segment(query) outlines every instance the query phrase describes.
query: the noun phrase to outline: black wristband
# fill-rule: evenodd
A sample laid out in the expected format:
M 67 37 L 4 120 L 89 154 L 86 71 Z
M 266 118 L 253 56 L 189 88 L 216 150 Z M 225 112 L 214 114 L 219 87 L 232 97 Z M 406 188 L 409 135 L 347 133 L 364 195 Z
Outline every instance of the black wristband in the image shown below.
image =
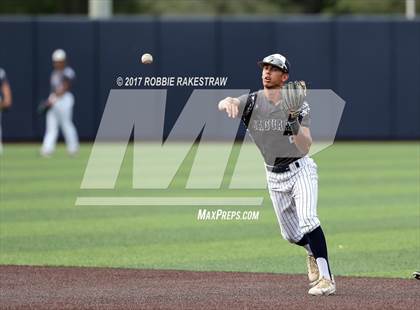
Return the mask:
M 292 121 L 288 120 L 288 124 L 291 130 L 293 135 L 297 135 L 299 131 L 300 127 L 300 124 L 297 118 L 296 118 Z

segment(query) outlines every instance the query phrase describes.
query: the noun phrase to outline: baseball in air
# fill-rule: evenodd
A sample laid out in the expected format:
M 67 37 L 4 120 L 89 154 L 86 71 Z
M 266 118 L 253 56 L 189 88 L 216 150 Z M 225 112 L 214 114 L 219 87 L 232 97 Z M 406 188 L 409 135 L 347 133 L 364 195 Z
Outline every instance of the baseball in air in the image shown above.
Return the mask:
M 151 64 L 153 61 L 153 56 L 151 54 L 147 53 L 143 54 L 141 58 L 141 62 L 144 64 Z

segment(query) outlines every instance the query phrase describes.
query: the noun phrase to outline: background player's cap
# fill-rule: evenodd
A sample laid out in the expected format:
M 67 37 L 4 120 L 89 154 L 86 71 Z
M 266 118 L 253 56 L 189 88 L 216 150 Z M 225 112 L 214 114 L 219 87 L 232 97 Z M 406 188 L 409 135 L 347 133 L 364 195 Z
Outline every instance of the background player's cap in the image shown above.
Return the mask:
M 266 56 L 263 60 L 258 62 L 258 64 L 261 68 L 264 64 L 269 64 L 277 67 L 281 69 L 283 72 L 288 73 L 290 72 L 290 64 L 288 60 L 283 55 L 279 54 L 271 54 L 273 55 Z
M 60 61 L 64 61 L 66 58 L 66 54 L 64 50 L 62 49 L 56 49 L 52 54 L 52 61 L 56 62 Z

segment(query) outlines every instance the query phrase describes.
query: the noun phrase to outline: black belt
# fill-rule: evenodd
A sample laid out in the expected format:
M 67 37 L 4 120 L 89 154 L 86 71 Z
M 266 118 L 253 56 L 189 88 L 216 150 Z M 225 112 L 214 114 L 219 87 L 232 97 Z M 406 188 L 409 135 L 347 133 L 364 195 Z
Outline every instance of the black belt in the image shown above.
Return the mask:
M 287 172 L 291 170 L 290 166 L 294 164 L 297 169 L 298 167 L 299 169 L 300 165 L 298 161 L 295 161 L 290 164 L 286 165 L 266 166 L 267 170 L 274 173 L 282 173 Z

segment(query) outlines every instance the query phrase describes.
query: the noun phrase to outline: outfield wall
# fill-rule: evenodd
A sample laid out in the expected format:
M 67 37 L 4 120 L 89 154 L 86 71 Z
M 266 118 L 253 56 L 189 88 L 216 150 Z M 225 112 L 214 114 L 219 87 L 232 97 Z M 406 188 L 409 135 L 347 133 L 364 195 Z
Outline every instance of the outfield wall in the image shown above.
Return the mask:
M 40 140 L 44 130 L 44 120 L 35 112 L 40 99 L 48 97 L 51 52 L 58 47 L 65 49 L 69 55 L 70 65 L 76 70 L 77 80 L 73 87 L 76 100 L 74 119 L 82 139 L 91 141 L 95 136 L 110 88 L 118 88 L 115 81 L 117 76 L 229 76 L 227 88 L 249 88 L 253 90 L 260 88 L 260 72 L 255 62 L 263 56 L 277 51 L 286 54 L 292 63 L 291 79 L 304 79 L 310 82 L 312 88 L 332 89 L 347 102 L 337 138 L 346 139 L 420 139 L 420 20 L 408 21 L 398 18 L 354 17 L 328 18 L 324 17 L 228 18 L 154 18 L 150 17 L 134 18 L 116 18 L 106 21 L 93 21 L 83 18 L 14 18 L 1 17 L 0 22 L 0 67 L 5 68 L 13 90 L 14 102 L 13 108 L 3 115 L 3 140 Z M 167 99 L 168 131 L 190 95 L 192 88 L 174 88 L 169 89 Z M 142 53 L 147 51 L 154 55 L 156 62 L 150 66 L 141 65 L 138 60 Z M 224 137 L 222 128 L 219 133 L 215 133 L 215 139 Z

